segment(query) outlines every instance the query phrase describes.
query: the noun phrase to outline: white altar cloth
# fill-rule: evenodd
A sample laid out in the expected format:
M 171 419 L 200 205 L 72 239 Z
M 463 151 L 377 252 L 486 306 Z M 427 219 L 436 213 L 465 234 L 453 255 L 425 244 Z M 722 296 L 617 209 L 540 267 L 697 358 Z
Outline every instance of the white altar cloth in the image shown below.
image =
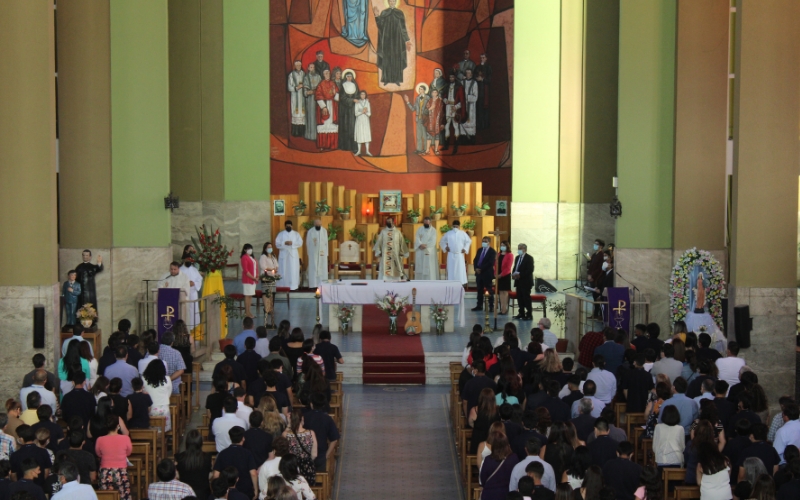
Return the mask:
M 425 308 L 434 303 L 440 303 L 446 305 L 459 305 L 459 323 L 460 327 L 465 327 L 464 289 L 460 282 L 456 281 L 436 280 L 415 280 L 410 282 L 374 280 L 349 280 L 332 283 L 326 282 L 320 285 L 321 293 L 321 300 L 323 304 L 349 304 L 358 305 L 375 304 L 377 299 L 384 296 L 390 290 L 402 297 L 408 296 L 409 305 L 412 303 L 412 289 L 417 288 L 416 304 Z M 366 285 L 353 285 L 353 283 L 366 283 Z

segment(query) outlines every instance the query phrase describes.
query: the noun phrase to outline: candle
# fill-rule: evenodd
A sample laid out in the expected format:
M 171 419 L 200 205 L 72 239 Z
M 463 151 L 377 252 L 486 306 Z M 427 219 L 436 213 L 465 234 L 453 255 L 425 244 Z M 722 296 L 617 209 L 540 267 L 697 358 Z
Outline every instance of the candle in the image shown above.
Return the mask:
M 315 295 L 316 298 L 320 298 L 321 294 L 320 290 L 321 289 L 317 288 Z

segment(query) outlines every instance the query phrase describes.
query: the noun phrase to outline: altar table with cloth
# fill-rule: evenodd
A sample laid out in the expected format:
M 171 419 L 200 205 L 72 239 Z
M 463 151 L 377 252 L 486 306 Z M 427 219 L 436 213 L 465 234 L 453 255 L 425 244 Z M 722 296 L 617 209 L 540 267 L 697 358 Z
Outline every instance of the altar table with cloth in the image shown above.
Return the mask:
M 445 324 L 445 331 L 454 331 L 454 306 L 459 305 L 459 326 L 465 326 L 464 289 L 461 283 L 457 281 L 433 280 L 394 281 L 372 280 L 349 280 L 345 281 L 320 283 L 321 303 L 329 305 L 329 330 L 339 329 L 339 322 L 336 315 L 337 309 L 341 304 L 354 305 L 356 310 L 351 326 L 351 331 L 361 331 L 361 322 L 362 310 L 361 305 L 374 305 L 377 299 L 384 297 L 390 290 L 400 297 L 408 297 L 409 306 L 412 304 L 412 289 L 416 288 L 416 303 L 420 316 L 423 332 L 429 332 L 431 324 L 430 313 L 430 305 L 437 303 L 445 305 L 448 312 L 448 319 Z M 362 285 L 355 285 L 355 283 L 365 283 Z

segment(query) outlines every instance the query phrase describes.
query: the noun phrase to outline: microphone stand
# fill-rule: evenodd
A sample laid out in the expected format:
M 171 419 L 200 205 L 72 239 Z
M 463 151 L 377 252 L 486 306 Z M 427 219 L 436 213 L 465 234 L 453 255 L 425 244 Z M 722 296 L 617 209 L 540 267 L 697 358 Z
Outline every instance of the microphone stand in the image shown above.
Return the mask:
M 576 257 L 576 272 L 575 281 L 573 286 L 565 289 L 562 292 L 566 292 L 573 289 L 577 290 L 581 290 L 581 285 L 579 277 L 580 275 L 580 259 L 581 253 L 577 253 L 573 255 Z
M 150 283 L 163 281 L 163 279 L 145 279 L 141 281 L 144 283 L 145 289 L 146 300 L 145 304 L 146 310 L 146 321 L 148 327 L 153 326 L 149 324 L 151 316 L 151 304 L 149 299 Z
M 637 286 L 625 278 L 619 273 L 615 269 L 614 271 L 615 275 L 622 279 L 625 282 L 630 285 L 633 289 L 633 302 L 637 302 L 637 296 L 636 294 L 638 291 L 639 295 L 639 299 L 641 299 L 642 291 L 636 287 Z

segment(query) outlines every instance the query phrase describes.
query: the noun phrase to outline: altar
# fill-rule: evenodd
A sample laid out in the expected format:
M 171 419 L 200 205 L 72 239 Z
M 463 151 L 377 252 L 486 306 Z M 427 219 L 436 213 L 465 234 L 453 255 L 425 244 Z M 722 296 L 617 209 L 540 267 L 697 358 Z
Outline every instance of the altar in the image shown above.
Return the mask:
M 349 280 L 323 283 L 320 286 L 322 304 L 328 305 L 328 328 L 333 331 L 340 327 L 336 312 L 339 306 L 343 304 L 356 306 L 351 326 L 353 331 L 362 331 L 362 305 L 375 305 L 376 300 L 391 291 L 402 297 L 408 297 L 408 303 L 412 304 L 412 290 L 416 287 L 416 304 L 419 308 L 422 332 L 431 332 L 430 305 L 436 303 L 445 305 L 449 316 L 445 324 L 445 332 L 453 332 L 455 325 L 455 306 L 459 305 L 459 326 L 465 327 L 464 289 L 459 281 L 434 280 L 394 281 L 372 280 Z

